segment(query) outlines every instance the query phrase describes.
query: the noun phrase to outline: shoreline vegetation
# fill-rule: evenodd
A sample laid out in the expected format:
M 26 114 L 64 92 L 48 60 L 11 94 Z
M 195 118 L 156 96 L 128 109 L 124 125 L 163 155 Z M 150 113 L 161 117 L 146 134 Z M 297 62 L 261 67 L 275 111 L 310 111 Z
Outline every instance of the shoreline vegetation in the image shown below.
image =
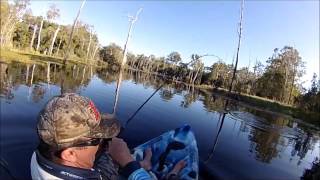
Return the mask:
M 230 65 L 226 60 L 221 58 L 212 52 L 204 54 L 191 53 L 190 58 L 182 59 L 179 52 L 173 51 L 165 56 L 158 57 L 154 55 L 136 54 L 129 52 L 127 48 L 131 34 L 133 25 L 142 9 L 137 12 L 135 16 L 129 16 L 130 26 L 124 48 L 114 43 L 105 46 L 101 45 L 93 26 L 78 19 L 85 1 L 83 1 L 73 25 L 65 25 L 55 22 L 60 16 L 60 10 L 54 3 L 49 7 L 48 11 L 40 16 L 35 16 L 29 8 L 30 0 L 10 1 L 1 1 L 1 28 L 0 37 L 1 57 L 0 62 L 20 61 L 25 63 L 46 65 L 50 68 L 51 64 L 74 66 L 79 64 L 112 69 L 116 73 L 120 72 L 117 84 L 117 94 L 121 83 L 121 73 L 123 69 L 132 69 L 161 76 L 174 82 L 179 82 L 219 94 L 264 110 L 290 115 L 294 118 L 299 118 L 320 126 L 319 114 L 320 104 L 320 81 L 315 72 L 312 78 L 310 88 L 306 89 L 303 85 L 301 78 L 305 73 L 305 63 L 296 48 L 286 45 L 281 48 L 275 48 L 268 59 L 262 59 L 265 63 L 258 59 L 253 62 L 249 59 L 248 66 L 237 69 L 238 57 L 240 47 L 243 1 L 241 5 L 241 13 L 239 25 L 239 34 L 237 54 Z M 205 66 L 204 57 L 210 59 L 211 64 Z M 229 96 L 227 89 L 231 92 Z M 116 107 L 117 100 L 113 106 Z
M 63 63 L 63 58 L 61 57 L 55 57 L 48 55 L 40 54 L 36 52 L 21 51 L 16 49 L 12 50 L 6 49 L 0 49 L 0 62 L 9 63 L 12 61 L 26 63 L 30 64 L 33 63 L 37 64 L 46 63 L 48 62 L 62 65 Z M 85 62 L 79 58 L 69 58 L 67 62 L 71 64 L 78 64 L 96 66 L 100 66 L 107 65 L 107 63 L 99 60 L 95 61 L 91 61 Z
M 231 96 L 228 96 L 228 91 L 225 89 L 215 89 L 211 87 L 210 88 L 206 87 L 200 87 L 202 86 L 198 87 L 201 88 L 205 90 L 205 91 L 209 90 L 213 90 L 213 93 L 215 94 L 221 95 L 227 98 L 232 98 L 230 99 L 236 100 L 243 105 L 248 106 L 257 110 L 266 112 L 271 113 L 276 113 L 280 115 L 284 115 L 292 119 L 292 118 L 299 121 L 303 121 L 315 125 L 319 130 L 320 126 L 319 120 L 320 118 L 320 113 L 307 111 L 302 111 L 304 110 L 286 104 L 268 99 L 256 96 L 254 96 L 246 94 L 239 94 L 235 92 L 232 92 Z
M 257 110 L 271 113 L 275 113 L 287 116 L 291 118 L 297 119 L 315 125 L 318 129 L 320 126 L 319 120 L 320 118 L 320 113 L 317 112 L 305 111 L 296 107 L 273 100 L 257 96 L 232 91 L 230 96 L 228 93 L 228 90 L 220 87 L 216 88 L 211 85 L 193 85 L 194 89 L 196 88 L 205 93 L 212 93 L 216 95 L 222 96 L 225 98 L 229 98 L 237 101 L 243 105 L 248 106 Z M 45 64 L 48 62 L 62 65 L 63 61 L 63 58 L 52 57 L 40 54 L 26 52 L 15 50 L 11 51 L 6 49 L 1 49 L 0 58 L 0 62 L 3 63 L 20 62 L 30 64 Z M 87 64 L 80 60 L 70 59 L 68 63 L 79 65 L 86 65 L 100 67 L 107 67 L 107 63 L 101 61 L 99 65 L 92 63 Z M 127 69 L 135 71 L 139 71 L 144 73 L 148 73 L 156 76 L 160 76 L 166 78 L 170 78 L 160 74 L 152 72 L 149 72 L 137 69 L 126 67 Z M 170 80 L 176 83 L 181 83 L 187 86 L 193 86 L 190 84 L 177 80 Z
M 320 112 L 305 111 L 291 105 L 282 103 L 277 101 L 257 96 L 232 91 L 230 95 L 227 89 L 221 88 L 217 88 L 207 85 L 194 85 L 194 88 L 198 88 L 201 91 L 205 93 L 211 93 L 238 101 L 243 105 L 248 106 L 257 110 L 266 112 L 271 113 L 276 113 L 279 115 L 284 115 L 292 119 L 292 118 L 301 122 L 301 121 L 313 124 L 318 130 L 320 127 Z M 174 80 L 174 82 L 181 83 L 188 86 L 192 86 L 192 84 L 188 84 L 184 82 Z M 130 68 L 130 70 L 140 71 L 146 73 L 150 73 L 143 71 L 139 70 Z M 156 73 L 151 73 L 155 75 L 162 76 Z

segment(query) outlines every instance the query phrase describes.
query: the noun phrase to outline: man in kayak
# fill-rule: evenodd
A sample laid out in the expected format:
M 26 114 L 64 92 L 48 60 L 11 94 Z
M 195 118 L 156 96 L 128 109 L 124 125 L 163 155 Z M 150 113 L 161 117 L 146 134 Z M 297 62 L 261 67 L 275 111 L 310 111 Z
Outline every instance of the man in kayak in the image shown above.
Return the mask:
M 135 161 L 131 155 L 126 143 L 121 139 L 116 137 L 120 131 L 120 124 L 116 119 L 100 114 L 91 100 L 73 93 L 69 93 L 55 97 L 48 102 L 43 110 L 39 113 L 37 129 L 40 140 L 39 146 L 32 156 L 31 163 L 31 174 L 33 179 L 119 179 L 119 177 L 125 178 L 130 180 L 153 179 L 147 171 L 151 169 L 151 150 L 146 150 L 144 160 L 139 162 Z M 177 175 L 181 169 L 185 166 L 185 162 L 180 161 L 168 175 L 168 179 L 178 179 Z

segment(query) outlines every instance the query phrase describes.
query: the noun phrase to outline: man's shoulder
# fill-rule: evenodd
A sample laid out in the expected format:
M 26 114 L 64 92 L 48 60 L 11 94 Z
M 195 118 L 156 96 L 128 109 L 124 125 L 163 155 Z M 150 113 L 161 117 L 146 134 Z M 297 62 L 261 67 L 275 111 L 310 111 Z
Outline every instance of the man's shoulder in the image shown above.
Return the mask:
M 119 167 L 113 161 L 111 157 L 108 153 L 104 153 L 96 160 L 94 168 L 95 169 L 99 171 L 103 178 L 104 179 L 119 179 L 119 177 L 120 177 L 118 173 Z
M 32 178 L 35 179 L 64 179 L 68 180 L 85 179 L 102 179 L 100 172 L 94 169 L 84 169 L 75 167 L 67 166 L 60 164 L 55 163 L 50 161 L 43 157 L 40 153 L 36 151 L 33 155 L 31 161 L 31 170 Z
M 37 159 L 37 153 L 35 152 L 33 152 L 31 159 L 30 168 L 31 172 L 31 176 L 33 180 L 37 180 L 54 179 L 61 180 L 61 178 L 59 178 L 49 173 L 40 167 L 38 162 Z

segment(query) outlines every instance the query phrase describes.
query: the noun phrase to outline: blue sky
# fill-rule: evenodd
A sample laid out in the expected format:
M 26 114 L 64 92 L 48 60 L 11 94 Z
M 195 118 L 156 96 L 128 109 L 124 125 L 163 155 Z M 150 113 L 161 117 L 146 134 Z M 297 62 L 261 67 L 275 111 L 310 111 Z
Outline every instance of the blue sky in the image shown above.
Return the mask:
M 231 63 L 236 51 L 240 1 L 116 1 L 87 1 L 80 16 L 81 21 L 93 25 L 102 45 L 108 45 L 111 41 L 123 46 L 125 41 L 129 23 L 127 17 L 128 13 L 132 15 L 142 6 L 143 10 L 135 25 L 129 47 L 129 51 L 136 53 L 153 54 L 157 56 L 165 56 L 174 51 L 178 51 L 182 56 L 183 61 L 189 61 L 191 54 L 214 54 L 224 59 L 227 63 Z M 294 46 L 299 51 L 302 58 L 306 63 L 306 74 L 302 79 L 306 81 L 305 86 L 309 86 L 312 75 L 315 71 L 319 76 L 319 1 L 245 1 L 243 35 L 238 67 L 248 66 L 251 59 L 251 68 L 256 59 L 264 63 L 272 54 L 274 48 L 281 48 L 286 45 Z M 66 24 L 72 24 L 82 1 L 31 1 L 31 9 L 35 15 L 40 15 L 45 13 L 51 3 L 55 3 L 60 10 L 61 16 L 58 22 Z M 213 57 L 206 57 L 203 62 L 208 66 L 218 60 Z

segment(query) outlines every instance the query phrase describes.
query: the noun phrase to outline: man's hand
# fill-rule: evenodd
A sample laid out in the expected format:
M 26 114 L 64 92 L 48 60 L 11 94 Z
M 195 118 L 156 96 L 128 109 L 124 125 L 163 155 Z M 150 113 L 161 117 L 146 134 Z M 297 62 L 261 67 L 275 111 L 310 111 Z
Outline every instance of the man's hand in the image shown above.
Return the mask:
M 113 160 L 114 160 L 122 167 L 126 166 L 128 163 L 134 161 L 133 157 L 131 156 L 129 148 L 127 146 L 126 142 L 123 141 L 123 139 L 117 138 L 116 137 L 111 139 L 113 140 L 110 142 L 109 143 L 109 149 L 108 151 Z
M 152 153 L 151 148 L 147 148 L 149 149 L 146 149 L 145 154 L 145 156 L 143 160 L 141 161 L 140 162 L 141 167 L 148 171 L 151 170 L 152 166 L 151 161 Z

